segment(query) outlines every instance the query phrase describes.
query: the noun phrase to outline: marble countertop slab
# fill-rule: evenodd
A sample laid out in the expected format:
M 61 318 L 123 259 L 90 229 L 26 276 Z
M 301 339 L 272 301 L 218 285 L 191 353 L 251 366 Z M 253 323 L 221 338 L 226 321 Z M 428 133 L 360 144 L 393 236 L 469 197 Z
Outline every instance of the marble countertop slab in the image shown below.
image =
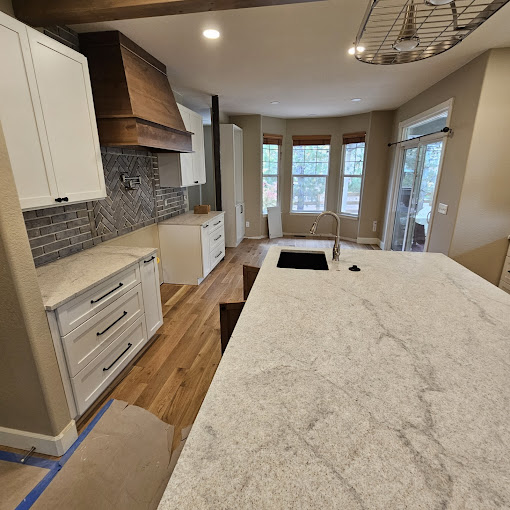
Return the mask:
M 330 262 L 329 272 L 276 268 L 281 247 L 272 247 L 269 251 L 158 508 L 163 509 L 213 509 L 479 509 L 510 508 L 510 296 L 442 254 L 343 250 L 339 262 Z M 361 273 L 347 270 L 353 264 L 360 266 Z
M 176 216 L 166 220 L 159 223 L 159 225 L 172 225 L 195 226 L 200 226 L 208 222 L 221 215 L 225 215 L 224 211 L 212 211 L 207 214 L 194 214 L 193 212 L 189 212 L 182 214 Z
M 38 281 L 44 304 L 46 310 L 53 310 L 80 294 L 111 277 L 121 272 L 128 267 L 144 258 L 156 253 L 156 248 L 146 248 L 100 245 L 95 247 L 61 259 L 47 265 L 37 268 Z

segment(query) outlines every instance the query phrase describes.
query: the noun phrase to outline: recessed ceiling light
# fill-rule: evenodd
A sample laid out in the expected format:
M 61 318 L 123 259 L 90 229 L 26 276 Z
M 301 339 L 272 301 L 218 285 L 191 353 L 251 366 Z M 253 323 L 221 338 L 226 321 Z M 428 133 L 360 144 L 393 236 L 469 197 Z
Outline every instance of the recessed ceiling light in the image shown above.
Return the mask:
M 450 4 L 452 3 L 452 0 L 426 0 L 426 3 L 435 6 L 440 6 Z
M 363 100 L 360 98 L 352 98 L 351 101 L 354 102 L 359 102 Z
M 220 33 L 218 30 L 214 29 L 207 29 L 203 31 L 203 36 L 209 39 L 217 39 L 220 37 Z
M 275 105 L 280 104 L 280 102 L 278 101 L 271 101 L 270 104 Z

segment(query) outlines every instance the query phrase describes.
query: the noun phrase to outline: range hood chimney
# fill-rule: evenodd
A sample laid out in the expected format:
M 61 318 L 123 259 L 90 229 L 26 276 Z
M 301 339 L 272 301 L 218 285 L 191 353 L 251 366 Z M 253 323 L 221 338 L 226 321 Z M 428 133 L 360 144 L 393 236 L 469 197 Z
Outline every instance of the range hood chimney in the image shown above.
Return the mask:
M 167 77 L 166 66 L 118 31 L 108 31 L 80 34 L 80 48 L 88 60 L 100 142 L 102 146 L 144 147 L 156 152 L 192 152 L 191 133 L 186 130 Z

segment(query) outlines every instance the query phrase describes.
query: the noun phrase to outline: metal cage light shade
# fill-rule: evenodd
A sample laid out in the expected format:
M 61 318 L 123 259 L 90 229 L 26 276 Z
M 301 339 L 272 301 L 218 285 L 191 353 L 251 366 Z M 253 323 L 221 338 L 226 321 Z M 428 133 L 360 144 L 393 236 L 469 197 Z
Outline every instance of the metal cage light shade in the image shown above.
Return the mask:
M 365 48 L 365 52 L 355 52 L 355 58 L 362 62 L 383 65 L 399 64 L 413 62 L 432 57 L 450 49 L 460 42 L 488 19 L 510 0 L 370 0 L 367 10 L 354 43 L 354 47 L 361 46 Z

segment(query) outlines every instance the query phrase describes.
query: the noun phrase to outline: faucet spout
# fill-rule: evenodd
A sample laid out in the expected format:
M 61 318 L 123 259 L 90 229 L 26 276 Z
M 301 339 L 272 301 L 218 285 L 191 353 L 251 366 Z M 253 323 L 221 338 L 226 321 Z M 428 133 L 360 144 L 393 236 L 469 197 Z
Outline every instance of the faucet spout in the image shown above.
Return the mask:
M 315 220 L 310 230 L 310 234 L 315 235 L 316 231 L 321 218 L 327 215 L 334 217 L 336 221 L 336 230 L 335 241 L 333 249 L 333 261 L 339 261 L 340 251 L 340 220 L 339 216 L 335 213 L 331 211 L 326 211 L 319 214 Z

